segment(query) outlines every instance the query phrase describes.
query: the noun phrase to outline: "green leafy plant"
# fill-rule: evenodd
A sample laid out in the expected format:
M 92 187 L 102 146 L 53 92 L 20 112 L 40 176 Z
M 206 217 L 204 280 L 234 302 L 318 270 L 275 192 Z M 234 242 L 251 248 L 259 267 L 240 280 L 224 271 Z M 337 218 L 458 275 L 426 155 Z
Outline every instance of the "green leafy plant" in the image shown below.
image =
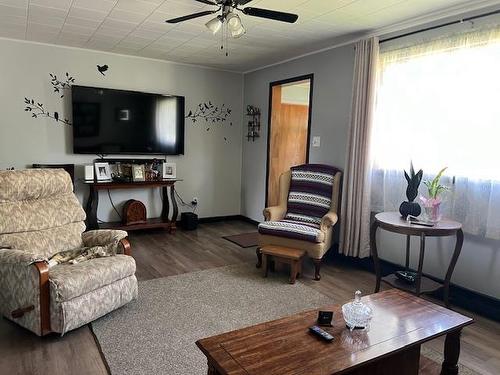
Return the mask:
M 413 202 L 417 196 L 418 194 L 418 190 L 423 174 L 423 170 L 421 169 L 416 173 L 415 174 L 414 168 L 412 162 L 410 165 L 410 171 L 409 175 L 406 171 L 404 171 L 405 179 L 407 180 L 408 184 L 406 191 L 406 195 L 409 202 Z
M 438 199 L 438 195 L 442 192 L 448 190 L 448 187 L 440 184 L 440 179 L 442 175 L 447 168 L 447 166 L 440 171 L 432 181 L 427 180 L 423 183 L 427 186 L 429 198 L 436 199 Z

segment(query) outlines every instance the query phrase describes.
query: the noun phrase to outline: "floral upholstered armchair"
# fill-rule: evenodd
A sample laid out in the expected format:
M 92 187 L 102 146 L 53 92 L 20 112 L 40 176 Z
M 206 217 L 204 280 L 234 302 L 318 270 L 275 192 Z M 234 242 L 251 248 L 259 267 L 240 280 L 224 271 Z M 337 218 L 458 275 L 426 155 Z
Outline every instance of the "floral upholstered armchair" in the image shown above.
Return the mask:
M 279 205 L 265 208 L 263 213 L 266 221 L 258 225 L 259 241 L 257 251 L 258 262 L 257 267 L 261 266 L 261 254 L 260 250 L 263 246 L 272 245 L 305 250 L 315 265 L 315 279 L 320 280 L 320 266 L 322 258 L 332 245 L 333 229 L 338 220 L 342 172 L 336 167 L 318 164 L 304 164 L 292 168 L 280 176 L 279 185 Z
M 63 334 L 88 323 L 124 305 L 137 297 L 136 264 L 130 253 L 130 245 L 125 231 L 101 230 L 85 232 L 85 213 L 73 192 L 72 182 L 68 173 L 59 169 L 33 169 L 16 171 L 0 171 L 0 312 L 6 317 L 40 336 L 52 332 Z M 81 250 L 107 250 L 90 252 L 98 255 L 74 264 L 62 263 L 49 266 L 49 259 L 64 252 Z

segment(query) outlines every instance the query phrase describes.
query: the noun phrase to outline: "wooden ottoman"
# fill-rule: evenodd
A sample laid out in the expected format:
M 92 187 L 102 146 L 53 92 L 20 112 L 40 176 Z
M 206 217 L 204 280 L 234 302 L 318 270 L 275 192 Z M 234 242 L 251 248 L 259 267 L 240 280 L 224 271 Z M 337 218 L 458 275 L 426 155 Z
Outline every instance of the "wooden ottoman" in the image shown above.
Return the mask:
M 263 259 L 264 277 L 267 277 L 270 261 L 273 260 L 276 262 L 285 263 L 290 265 L 290 276 L 289 280 L 290 284 L 294 284 L 297 277 L 301 274 L 302 270 L 302 260 L 306 253 L 304 250 L 273 245 L 270 245 L 261 247 L 261 254 L 263 255 Z

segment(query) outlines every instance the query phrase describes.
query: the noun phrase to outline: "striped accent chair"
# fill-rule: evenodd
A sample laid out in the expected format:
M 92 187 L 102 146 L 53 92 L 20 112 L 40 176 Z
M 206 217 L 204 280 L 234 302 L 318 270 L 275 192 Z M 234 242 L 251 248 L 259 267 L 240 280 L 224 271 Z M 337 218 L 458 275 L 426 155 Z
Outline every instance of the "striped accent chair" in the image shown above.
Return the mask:
M 307 251 L 308 255 L 313 261 L 315 265 L 315 279 L 320 280 L 320 267 L 322 258 L 332 245 L 333 228 L 338 219 L 337 215 L 340 202 L 340 190 L 342 173 L 337 167 L 319 164 L 304 164 L 292 168 L 280 176 L 279 187 L 279 205 L 263 209 L 265 221 L 259 224 L 258 228 L 259 236 L 259 246 L 257 250 L 258 261 L 257 268 L 262 265 L 260 248 L 267 245 L 275 245 L 303 250 Z

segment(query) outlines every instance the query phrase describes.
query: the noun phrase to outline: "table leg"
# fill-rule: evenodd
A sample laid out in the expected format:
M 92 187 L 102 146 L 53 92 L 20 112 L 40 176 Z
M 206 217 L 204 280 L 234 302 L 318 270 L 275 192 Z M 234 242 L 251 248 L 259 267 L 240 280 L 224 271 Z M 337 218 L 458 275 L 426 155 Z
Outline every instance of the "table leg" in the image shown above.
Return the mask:
M 376 282 L 375 293 L 379 292 L 380 288 L 381 279 L 381 275 L 380 262 L 378 257 L 378 253 L 376 245 L 376 232 L 378 227 L 378 223 L 376 220 L 372 225 L 370 231 L 370 247 L 373 259 L 374 266 L 376 275 Z
M 456 243 L 453 255 L 451 260 L 445 277 L 444 284 L 444 300 L 446 307 L 449 307 L 449 290 L 450 282 L 453 272 L 461 251 L 463 243 L 464 237 L 462 229 L 459 229 L 456 234 Z
M 173 211 L 171 219 L 170 233 L 175 233 L 176 229 L 176 224 L 178 216 L 178 208 L 175 195 L 175 188 L 173 184 L 170 187 L 170 193 L 172 204 Z
M 88 230 L 94 230 L 99 228 L 97 217 L 97 213 L 99 197 L 98 191 L 91 185 L 89 186 L 90 190 L 89 195 L 87 202 L 85 212 L 86 210 L 86 222 Z
M 422 231 L 420 238 L 420 250 L 418 268 L 417 272 L 416 289 L 416 295 L 418 296 L 420 295 L 421 287 L 422 274 L 424 258 L 425 250 L 425 235 Z
M 406 253 L 405 270 L 408 271 L 409 269 L 410 251 L 410 246 L 411 236 L 409 235 L 407 235 L 406 242 Z
M 211 364 L 209 360 L 208 363 L 208 368 L 207 375 L 219 375 L 221 374 L 217 371 L 216 367 Z
M 162 190 L 162 208 L 161 217 L 163 221 L 168 221 L 169 219 L 169 214 L 170 208 L 169 204 L 168 191 L 168 187 L 163 185 Z
M 266 254 L 263 255 L 263 260 L 262 264 L 264 271 L 264 277 L 266 277 L 268 276 L 269 266 L 269 256 Z
M 298 271 L 298 261 L 292 261 L 290 264 L 290 276 L 289 283 L 291 284 L 295 284 L 296 279 Z
M 262 253 L 260 247 L 257 247 L 256 249 L 257 261 L 256 268 L 261 268 L 262 264 Z
M 444 360 L 441 371 L 441 375 L 454 375 L 458 374 L 458 361 L 460 353 L 460 341 L 461 329 L 458 329 L 447 334 L 445 341 L 444 352 Z

